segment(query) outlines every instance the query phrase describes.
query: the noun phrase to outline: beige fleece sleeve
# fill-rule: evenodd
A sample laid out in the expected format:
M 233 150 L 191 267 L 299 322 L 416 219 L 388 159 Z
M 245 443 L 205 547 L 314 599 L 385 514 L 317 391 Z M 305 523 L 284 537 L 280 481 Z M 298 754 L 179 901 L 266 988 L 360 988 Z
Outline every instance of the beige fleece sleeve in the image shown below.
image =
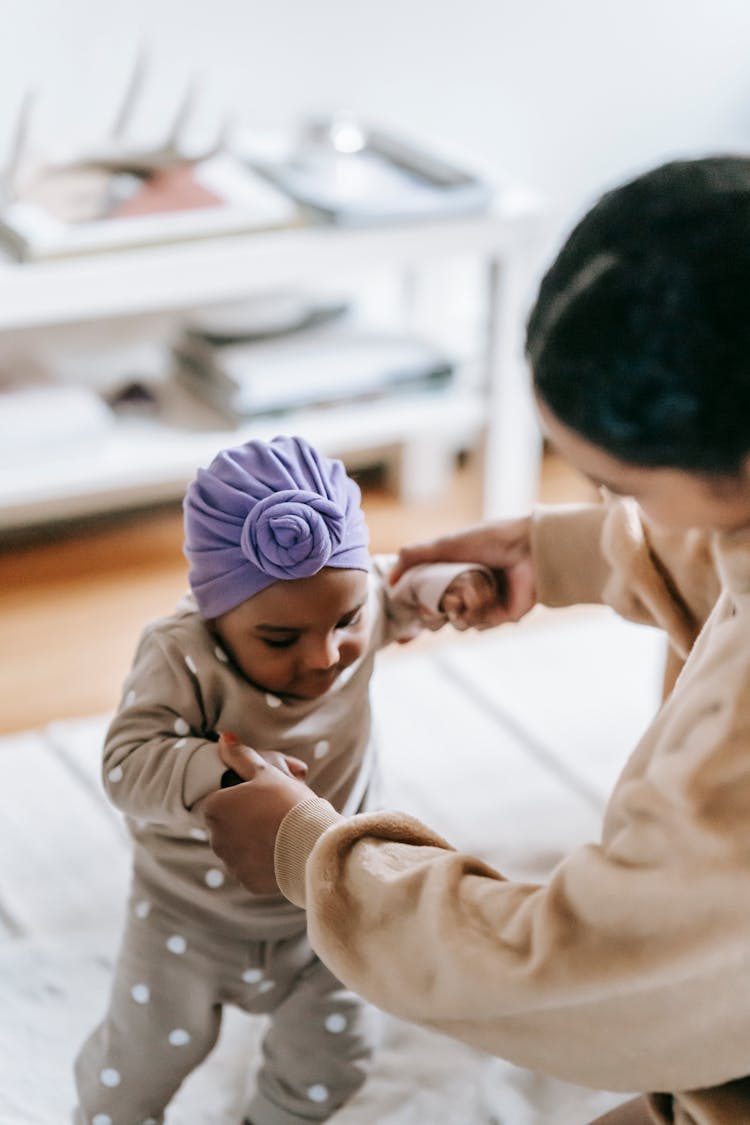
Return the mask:
M 646 524 L 635 501 L 611 498 L 601 504 L 537 508 L 532 521 L 532 557 L 539 602 L 552 607 L 586 603 L 606 603 L 627 619 L 664 628 L 678 653 L 685 658 L 716 600 L 720 585 L 713 556 L 710 535 L 701 531 L 664 532 Z
M 285 871 L 306 869 L 305 901 L 311 943 L 321 958 L 346 985 L 390 1013 L 438 1030 L 518 1064 L 571 1081 L 614 1090 L 682 1089 L 716 1085 L 747 1069 L 747 1012 L 750 1008 L 750 867 L 708 828 L 692 821 L 680 795 L 671 799 L 667 788 L 647 781 L 620 795 L 611 813 L 618 825 L 608 846 L 584 846 L 559 867 L 546 887 L 510 882 L 478 860 L 452 850 L 425 826 L 406 816 L 374 813 L 338 821 L 310 806 L 299 806 L 278 847 Z M 292 886 L 279 869 L 282 890 Z

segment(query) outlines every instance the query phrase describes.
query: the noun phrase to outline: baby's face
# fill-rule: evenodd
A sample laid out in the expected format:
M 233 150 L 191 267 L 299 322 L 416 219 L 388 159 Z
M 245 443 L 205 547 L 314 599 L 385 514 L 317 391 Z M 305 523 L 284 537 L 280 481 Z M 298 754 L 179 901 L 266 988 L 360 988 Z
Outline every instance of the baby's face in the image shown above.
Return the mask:
M 217 619 L 214 628 L 236 664 L 249 681 L 262 689 L 290 698 L 315 699 L 328 691 L 341 673 L 361 656 L 368 642 L 369 626 L 367 607 L 368 575 L 362 570 L 325 568 L 309 578 L 278 581 Z

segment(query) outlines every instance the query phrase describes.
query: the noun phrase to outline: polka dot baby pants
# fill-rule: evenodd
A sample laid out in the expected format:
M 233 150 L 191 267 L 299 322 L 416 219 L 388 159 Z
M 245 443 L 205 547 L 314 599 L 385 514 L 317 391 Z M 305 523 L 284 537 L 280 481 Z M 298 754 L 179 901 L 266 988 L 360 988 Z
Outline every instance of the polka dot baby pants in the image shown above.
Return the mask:
M 75 1117 L 76 1125 L 160 1125 L 167 1105 L 186 1076 L 207 1056 L 218 1038 L 223 1004 L 231 1004 L 251 1013 L 267 1013 L 271 1016 L 257 1077 L 256 1092 L 246 1112 L 253 1125 L 288 1125 L 324 1121 L 355 1093 L 364 1080 L 372 1048 L 372 1015 L 358 998 L 344 988 L 311 951 L 304 933 L 285 940 L 240 942 L 195 927 L 136 894 L 133 899 L 115 972 L 108 1013 L 82 1047 L 74 1066 L 79 1102 Z

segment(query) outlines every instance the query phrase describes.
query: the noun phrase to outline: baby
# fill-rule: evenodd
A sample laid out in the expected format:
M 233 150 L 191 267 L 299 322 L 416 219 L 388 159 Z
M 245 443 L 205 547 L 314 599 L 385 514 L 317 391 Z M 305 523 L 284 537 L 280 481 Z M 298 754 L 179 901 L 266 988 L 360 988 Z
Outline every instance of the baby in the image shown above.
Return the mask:
M 358 488 L 339 461 L 326 459 L 299 438 L 280 437 L 269 443 L 255 441 L 220 453 L 188 488 L 184 506 L 190 593 L 170 616 L 149 626 L 142 636 L 117 714 L 109 727 L 104 750 L 104 782 L 112 802 L 126 814 L 134 843 L 134 869 L 126 925 L 106 1016 L 84 1044 L 76 1061 L 77 1125 L 153 1125 L 162 1121 L 169 1100 L 216 1043 L 224 1004 L 271 1017 L 247 1121 L 253 1125 L 284 1125 L 328 1119 L 363 1083 L 373 1043 L 366 1007 L 325 969 L 307 943 L 304 912 L 277 895 L 252 895 L 227 875 L 208 845 L 200 810 L 200 800 L 229 780 L 217 749 L 220 737 L 237 738 L 300 775 L 344 814 L 364 809 L 374 768 L 369 692 L 375 654 L 385 643 L 410 639 L 424 626 L 437 629 L 448 617 L 461 629 L 496 596 L 490 573 L 464 564 L 413 568 L 393 587 L 387 581 L 393 559 L 371 558 Z

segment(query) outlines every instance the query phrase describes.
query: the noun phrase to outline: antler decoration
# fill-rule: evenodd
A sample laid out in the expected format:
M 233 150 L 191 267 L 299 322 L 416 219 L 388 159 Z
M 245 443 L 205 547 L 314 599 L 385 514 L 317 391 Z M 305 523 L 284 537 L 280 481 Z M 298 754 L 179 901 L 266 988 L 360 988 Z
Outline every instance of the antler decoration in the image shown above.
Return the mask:
M 107 137 L 102 143 L 63 160 L 38 164 L 31 180 L 36 181 L 77 171 L 103 174 L 128 173 L 145 178 L 159 171 L 204 161 L 217 154 L 226 147 L 230 123 L 228 115 L 221 123 L 215 141 L 198 151 L 190 152 L 183 145 L 183 139 L 192 116 L 198 95 L 198 84 L 194 78 L 188 82 L 163 141 L 150 146 L 128 141 L 125 136 L 137 103 L 142 94 L 149 67 L 148 55 L 142 48 L 137 55 Z M 24 97 L 17 116 L 7 159 L 0 173 L 0 206 L 6 206 L 26 195 L 19 182 L 29 156 L 30 122 L 35 96 L 31 91 Z

